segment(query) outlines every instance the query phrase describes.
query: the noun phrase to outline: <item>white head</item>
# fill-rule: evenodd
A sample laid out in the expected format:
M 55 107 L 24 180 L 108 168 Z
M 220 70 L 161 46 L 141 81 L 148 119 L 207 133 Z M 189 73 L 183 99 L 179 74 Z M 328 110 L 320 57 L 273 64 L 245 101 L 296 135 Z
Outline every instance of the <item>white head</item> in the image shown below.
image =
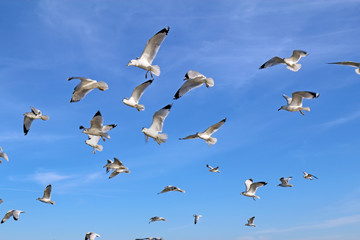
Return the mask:
M 281 106 L 278 110 L 278 111 L 282 110 L 286 110 L 287 106 L 285 105 Z
M 101 81 L 99 82 L 98 83 L 98 89 L 102 91 L 104 91 L 108 89 L 109 88 L 107 84 L 105 82 Z
M 137 66 L 137 60 L 133 59 L 128 63 L 127 67 L 128 66 Z

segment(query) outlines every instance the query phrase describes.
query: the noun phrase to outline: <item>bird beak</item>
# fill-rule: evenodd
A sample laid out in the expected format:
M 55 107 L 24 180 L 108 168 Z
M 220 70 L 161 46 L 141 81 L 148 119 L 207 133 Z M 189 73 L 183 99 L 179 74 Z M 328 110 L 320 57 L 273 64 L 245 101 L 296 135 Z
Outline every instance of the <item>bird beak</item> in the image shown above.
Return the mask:
M 280 108 L 277 110 L 280 111 L 282 109 Z
M 130 62 L 129 64 L 128 62 L 127 67 L 130 66 Z

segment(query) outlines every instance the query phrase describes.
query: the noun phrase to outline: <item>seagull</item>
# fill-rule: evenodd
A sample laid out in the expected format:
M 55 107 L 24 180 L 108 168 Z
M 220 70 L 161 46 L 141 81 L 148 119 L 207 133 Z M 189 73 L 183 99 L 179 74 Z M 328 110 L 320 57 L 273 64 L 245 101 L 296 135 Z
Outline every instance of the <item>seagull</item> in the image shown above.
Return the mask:
M 85 239 L 86 240 L 93 240 L 97 237 L 100 237 L 100 235 L 93 232 L 88 232 L 87 234 L 86 232 Z
M 202 74 L 198 72 L 191 70 L 186 73 L 184 81 L 185 80 L 186 80 L 184 83 L 176 93 L 174 97 L 174 101 L 175 100 L 181 97 L 193 89 L 197 88 L 201 86 L 205 83 L 207 88 L 215 86 L 214 85 L 214 80 L 211 78 L 207 78 Z
M 107 174 L 110 170 L 114 170 L 113 171 L 109 177 L 109 179 L 110 179 L 116 176 L 121 173 L 125 172 L 126 173 L 130 173 L 130 172 L 127 167 L 125 167 L 121 161 L 115 157 L 114 156 L 114 161 L 108 160 L 107 159 L 107 164 L 103 167 L 106 167 L 106 170 Z
M 53 205 L 56 203 L 50 199 L 51 197 L 51 193 L 52 187 L 50 183 L 45 189 L 43 195 L 43 196 L 41 199 L 40 197 L 35 200 L 38 200 L 45 203 L 49 203 Z
M 183 190 L 175 186 L 167 185 L 169 186 L 167 186 L 160 192 L 158 194 L 169 192 L 173 191 L 177 191 L 180 192 L 185 193 L 185 190 Z
M 179 140 L 183 140 L 190 139 L 200 138 L 205 140 L 209 147 L 217 142 L 217 138 L 214 138 L 210 136 L 215 133 L 226 121 L 226 117 L 219 122 L 213 125 L 208 128 L 203 132 L 197 132 L 197 133 L 183 138 L 179 138 Z
M 310 111 L 310 108 L 308 107 L 302 107 L 302 102 L 303 98 L 310 99 L 317 98 L 319 97 L 319 93 L 312 92 L 306 91 L 298 91 L 292 93 L 292 98 L 289 97 L 284 94 L 283 95 L 287 102 L 287 105 L 284 105 L 279 108 L 278 111 L 283 110 L 281 109 L 286 110 L 292 112 L 299 111 L 302 115 L 306 115 L 302 112 L 302 110 L 306 111 Z
M 248 223 L 244 225 L 247 226 L 255 227 L 257 226 L 253 224 L 255 216 L 252 217 L 247 220 L 248 222 Z
M 296 63 L 301 59 L 299 58 L 304 57 L 308 55 L 308 53 L 304 51 L 300 50 L 294 50 L 292 56 L 288 58 L 281 58 L 276 56 L 272 58 L 263 64 L 259 69 L 268 68 L 266 67 L 271 67 L 278 64 L 286 64 L 288 69 L 292 71 L 296 72 L 301 68 L 301 64 Z
M 86 144 L 92 147 L 93 147 L 93 154 L 97 153 L 96 152 L 96 150 L 101 151 L 103 150 L 103 146 L 98 144 L 99 141 L 101 137 L 99 136 L 92 135 L 88 135 L 88 140 L 85 141 Z
M 149 71 L 151 76 L 153 79 L 153 74 L 157 76 L 161 75 L 160 74 L 160 67 L 157 65 L 151 65 L 162 43 L 167 35 L 169 31 L 170 27 L 166 27 L 154 35 L 147 43 L 140 58 L 134 59 L 129 62 L 127 66 L 128 66 L 132 65 L 143 69 L 147 71 L 145 75 L 145 78 L 147 78 L 147 74 Z
M 16 222 L 19 218 L 20 213 L 25 213 L 24 211 L 18 210 L 9 210 L 5 215 L 2 220 L 1 223 L 2 224 L 6 221 L 7 221 L 12 215 L 13 217 Z
M 97 88 L 102 91 L 104 91 L 108 89 L 109 88 L 107 84 L 103 81 L 96 82 L 98 81 L 89 78 L 81 77 L 69 77 L 67 80 L 69 81 L 73 79 L 78 79 L 82 81 L 74 88 L 74 91 L 71 99 L 70 102 L 77 102 L 84 98 L 87 94 L 96 88 Z
M 288 183 L 290 182 L 289 181 L 293 178 L 291 177 L 286 178 L 282 177 L 281 179 L 280 177 L 281 184 L 278 184 L 278 186 L 283 187 L 293 187 L 293 185 Z
M 215 168 L 212 167 L 207 164 L 206 166 L 209 168 L 209 171 L 215 173 L 215 172 L 220 173 L 219 168 L 219 166 L 218 166 Z
M 150 86 L 153 81 L 153 79 L 151 79 L 141 84 L 134 89 L 130 98 L 125 98 L 123 99 L 123 103 L 131 107 L 133 107 L 137 109 L 139 111 L 144 111 L 146 106 L 138 104 L 140 99 L 144 92 L 147 87 Z
M 249 179 L 245 181 L 246 191 L 245 191 L 240 194 L 248 197 L 252 197 L 255 202 L 255 198 L 261 199 L 260 198 L 260 197 L 256 195 L 255 194 L 258 188 L 267 185 L 267 182 L 259 182 L 253 183 L 253 180 L 251 179 Z
M 125 173 L 130 173 L 130 169 L 129 171 L 126 167 L 126 169 L 114 169 L 110 176 L 109 175 L 109 179 L 110 179 L 118 175 L 119 174 L 124 172 Z
M 105 138 L 110 139 L 110 137 L 108 133 L 105 133 L 118 125 L 114 124 L 112 124 L 104 126 L 103 125 L 103 118 L 99 110 L 96 113 L 90 122 L 91 123 L 91 127 L 90 128 L 86 128 L 83 126 L 78 127 L 83 130 L 82 133 L 86 133 L 89 137 L 90 135 L 99 136 L 105 141 L 104 137 Z
M 358 74 L 360 74 L 360 63 L 349 61 L 344 61 L 342 62 L 338 62 L 330 63 L 328 64 L 333 64 L 344 65 L 351 66 L 356 68 L 355 71 Z
M 194 214 L 193 216 L 194 218 L 194 224 L 197 224 L 198 220 L 199 222 L 200 217 L 204 217 L 201 215 Z
M 306 179 L 312 180 L 315 179 L 313 178 L 318 179 L 317 177 L 311 174 L 309 174 L 305 172 L 303 172 L 304 176 L 302 176 Z
M 27 134 L 30 129 L 32 123 L 34 119 L 36 119 L 49 120 L 49 116 L 45 115 L 42 115 L 41 111 L 33 107 L 31 107 L 31 112 L 28 112 L 24 114 L 24 119 L 23 126 L 24 134 L 27 135 Z
M 160 221 L 168 221 L 166 219 L 161 217 L 156 216 L 151 218 L 150 219 L 149 225 L 151 222 Z
M 152 125 L 148 128 L 142 128 L 142 132 L 146 135 L 145 136 L 147 142 L 149 137 L 153 138 L 160 146 L 161 143 L 165 143 L 168 137 L 166 133 L 159 134 L 162 132 L 163 128 L 164 121 L 167 116 L 169 113 L 172 106 L 172 104 L 169 104 L 164 107 L 158 111 L 154 113 L 153 118 Z
M 1 147 L 0 148 L 0 158 L 6 159 L 4 160 L 9 161 L 7 154 L 4 152 L 3 151 Z M 0 159 L 0 163 L 2 163 L 1 159 Z

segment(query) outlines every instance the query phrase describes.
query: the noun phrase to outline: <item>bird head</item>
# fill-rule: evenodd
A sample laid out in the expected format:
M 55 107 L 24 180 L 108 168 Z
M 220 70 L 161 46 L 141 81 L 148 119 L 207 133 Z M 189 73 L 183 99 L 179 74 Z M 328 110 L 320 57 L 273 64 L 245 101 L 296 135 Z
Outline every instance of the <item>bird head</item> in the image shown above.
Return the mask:
M 286 106 L 281 106 L 278 110 L 279 111 L 286 108 L 284 107 Z
M 134 60 L 132 60 L 126 65 L 129 66 L 133 65 L 133 67 L 136 63 L 136 60 L 132 59 Z

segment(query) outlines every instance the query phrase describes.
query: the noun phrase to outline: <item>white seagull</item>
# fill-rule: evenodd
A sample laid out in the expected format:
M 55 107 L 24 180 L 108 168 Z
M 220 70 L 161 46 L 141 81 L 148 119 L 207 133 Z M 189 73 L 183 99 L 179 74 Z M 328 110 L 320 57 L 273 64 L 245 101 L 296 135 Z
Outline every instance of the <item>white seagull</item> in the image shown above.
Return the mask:
M 149 225 L 151 222 L 160 221 L 168 221 L 166 219 L 161 217 L 156 216 L 151 218 L 150 219 Z
M 213 125 L 208 128 L 203 132 L 197 132 L 197 133 L 183 138 L 179 138 L 179 140 L 184 140 L 191 139 L 200 138 L 205 140 L 209 147 L 217 142 L 217 138 L 211 137 L 211 135 L 215 133 L 226 121 L 226 117 L 219 122 Z
M 145 90 L 148 86 L 150 86 L 153 81 L 154 80 L 149 80 L 141 84 L 134 89 L 130 98 L 125 98 L 123 99 L 123 103 L 131 107 L 133 107 L 137 109 L 139 111 L 144 111 L 146 106 L 139 104 L 139 101 Z
M 169 192 L 173 191 L 177 191 L 180 192 L 185 193 L 185 190 L 183 190 L 175 186 L 167 185 L 169 186 L 167 186 L 160 192 L 158 194 Z
M 90 137 L 91 135 L 98 136 L 99 136 L 105 141 L 104 137 L 105 138 L 110 139 L 110 137 L 108 133 L 105 133 L 118 125 L 114 124 L 112 124 L 104 126 L 103 125 L 103 118 L 99 110 L 96 113 L 90 122 L 91 123 L 91 127 L 90 128 L 86 128 L 83 126 L 78 127 L 83 130 L 82 133 L 84 133 L 88 135 Z
M 214 80 L 211 78 L 207 78 L 202 74 L 198 72 L 191 70 L 187 72 L 185 76 L 185 81 L 184 83 L 176 93 L 174 97 L 175 100 L 181 97 L 191 90 L 197 88 L 201 86 L 205 83 L 207 88 L 215 86 L 214 85 Z
M 23 125 L 24 134 L 27 135 L 27 134 L 30 129 L 32 123 L 34 119 L 36 119 L 49 120 L 49 116 L 45 115 L 42 115 L 41 111 L 33 107 L 31 107 L 31 112 L 28 112 L 24 114 L 24 118 Z
M 317 177 L 311 174 L 309 174 L 305 172 L 303 172 L 304 176 L 302 176 L 306 179 L 312 180 L 315 179 L 313 178 L 318 179 Z
M 51 193 L 52 187 L 50 183 L 45 189 L 43 195 L 43 196 L 41 199 L 40 197 L 35 200 L 38 200 L 45 203 L 49 203 L 53 205 L 55 204 L 55 202 L 51 200 Z
M 246 226 L 256 227 L 256 225 L 254 225 L 254 220 L 255 216 L 252 217 L 247 220 L 248 222 L 248 223 L 244 225 Z
M 9 161 L 7 154 L 4 152 L 3 151 L 1 147 L 0 148 L 0 158 L 6 159 L 4 160 Z M 0 159 L 0 163 L 2 163 L 1 159 Z
M 150 72 L 152 78 L 153 76 L 152 74 L 159 76 L 160 74 L 160 67 L 157 65 L 152 65 L 152 63 L 161 45 L 168 33 L 170 28 L 166 27 L 154 35 L 147 43 L 140 58 L 134 59 L 129 62 L 127 66 L 128 66 L 132 65 L 143 69 L 147 71 L 145 75 L 145 78 L 147 78 L 147 73 Z
M 279 108 L 278 111 L 283 110 L 289 111 L 292 112 L 299 111 L 302 115 L 306 115 L 302 112 L 302 110 L 306 111 L 310 111 L 310 108 L 308 107 L 302 107 L 302 104 L 303 98 L 308 99 L 318 98 L 319 97 L 319 93 L 312 92 L 308 91 L 298 91 L 292 93 L 292 98 L 289 97 L 284 94 L 283 95 L 287 102 L 287 105 L 284 105 Z
M 219 166 L 218 166 L 214 168 L 207 164 L 206 167 L 208 167 L 210 172 L 216 173 L 214 172 L 220 173 L 219 168 Z
M 19 218 L 20 213 L 24 213 L 24 211 L 18 210 L 9 210 L 5 215 L 2 220 L 1 223 L 2 224 L 6 221 L 12 216 L 13 216 L 13 217 L 16 222 Z
M 107 84 L 103 81 L 96 82 L 98 81 L 89 78 L 81 77 L 72 77 L 68 78 L 68 82 L 69 81 L 73 79 L 78 79 L 82 81 L 74 88 L 74 91 L 70 102 L 77 102 L 84 98 L 88 93 L 97 88 L 102 91 L 104 91 L 108 89 L 109 88 Z
M 99 144 L 98 143 L 101 137 L 99 136 L 92 135 L 88 135 L 88 140 L 85 141 L 86 144 L 92 147 L 93 147 L 93 154 L 97 153 L 96 152 L 97 149 L 97 151 L 101 151 L 103 150 L 103 146 Z
M 201 215 L 194 214 L 193 216 L 194 218 L 194 224 L 197 224 L 198 220 L 199 222 L 200 217 L 204 217 Z
M 256 195 L 255 194 L 258 188 L 267 185 L 267 182 L 255 182 L 254 184 L 252 179 L 249 179 L 245 181 L 246 191 L 245 191 L 240 194 L 248 197 L 252 197 L 255 202 L 255 198 L 261 199 L 260 198 L 260 197 Z
M 293 178 L 291 177 L 286 178 L 282 177 L 281 179 L 280 177 L 281 184 L 278 184 L 278 186 L 283 187 L 293 187 L 293 185 L 288 183 L 290 182 L 289 181 Z
M 116 176 L 121 173 L 130 173 L 130 172 L 127 167 L 124 166 L 122 162 L 118 159 L 114 157 L 114 161 L 108 160 L 107 159 L 107 164 L 103 167 L 106 167 L 106 170 L 107 174 L 110 170 L 114 170 L 113 171 L 109 177 L 109 179 L 110 179 Z
M 344 61 L 342 62 L 338 62 L 330 63 L 328 64 L 333 64 L 344 65 L 351 66 L 356 68 L 355 71 L 358 74 L 360 74 L 360 63 L 349 61 Z
M 308 55 L 308 53 L 304 51 L 300 50 L 294 50 L 292 56 L 288 58 L 283 58 L 277 57 L 277 56 L 272 58 L 263 64 L 259 69 L 268 68 L 266 67 L 271 67 L 278 64 L 285 64 L 289 70 L 296 72 L 301 68 L 301 64 L 296 63 L 301 59 L 299 58 L 304 57 Z
M 164 107 L 158 111 L 154 113 L 153 118 L 152 125 L 148 128 L 142 128 L 142 132 L 146 135 L 145 136 L 147 142 L 149 137 L 153 138 L 160 146 L 161 143 L 165 143 L 168 137 L 166 133 L 161 133 L 163 129 L 164 120 L 168 115 L 173 104 L 169 104 Z
M 86 232 L 85 239 L 86 240 L 93 240 L 97 237 L 100 237 L 100 235 L 93 232 L 88 232 L 87 234 Z

